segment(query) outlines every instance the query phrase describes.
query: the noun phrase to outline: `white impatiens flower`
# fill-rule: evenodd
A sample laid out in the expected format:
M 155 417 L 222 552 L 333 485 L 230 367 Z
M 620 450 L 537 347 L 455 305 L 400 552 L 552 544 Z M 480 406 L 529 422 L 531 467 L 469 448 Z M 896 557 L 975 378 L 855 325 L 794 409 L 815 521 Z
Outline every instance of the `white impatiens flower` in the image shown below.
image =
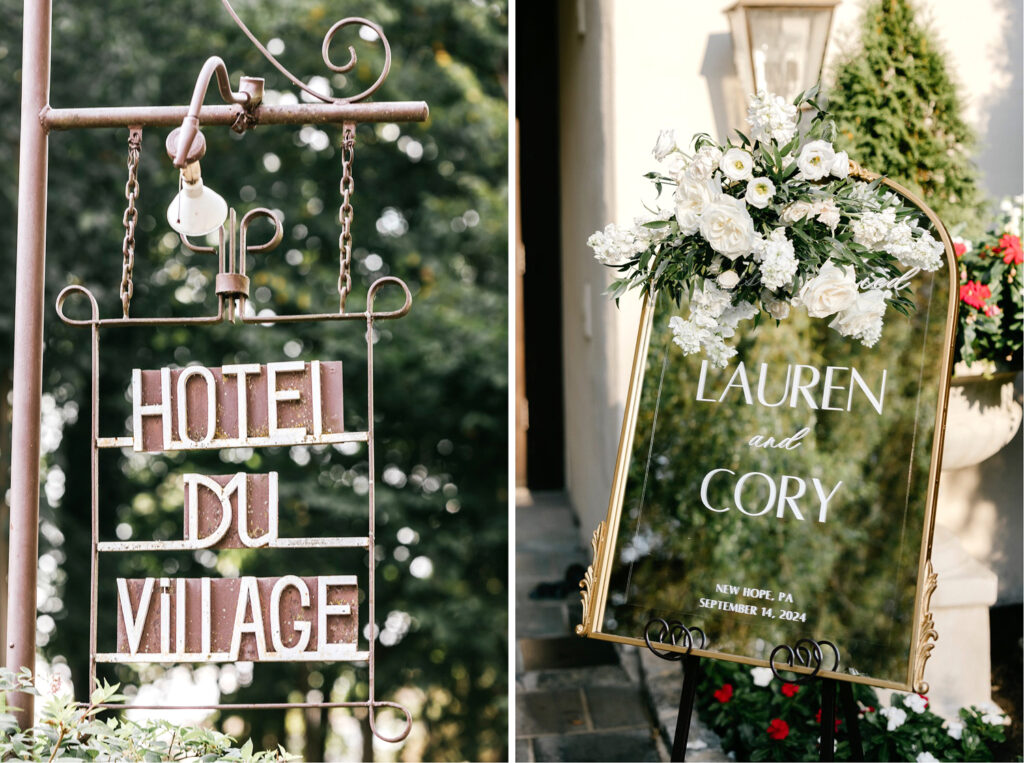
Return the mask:
M 908 694 L 903 699 L 903 704 L 918 714 L 923 713 L 927 708 L 929 703 L 927 699 L 919 694 Z
M 747 116 L 751 132 L 750 136 L 751 140 L 764 142 L 773 140 L 781 146 L 789 143 L 796 134 L 797 126 L 797 110 L 794 105 L 786 102 L 782 97 L 761 91 L 749 99 Z
M 880 212 L 866 212 L 858 219 L 853 220 L 850 227 L 853 233 L 853 238 L 855 242 L 871 250 L 876 250 L 885 242 L 889 230 L 895 226 L 895 209 L 891 207 Z
M 767 687 L 773 679 L 774 675 L 771 669 L 766 667 L 756 667 L 751 669 L 751 673 L 754 684 L 760 687 Z
M 984 711 L 985 714 L 981 717 L 982 722 L 991 725 L 1005 725 L 1008 721 L 1007 717 L 1001 709 L 995 703 L 987 702 L 978 706 L 978 709 Z
M 949 720 L 947 726 L 947 734 L 953 739 L 959 741 L 961 738 L 965 727 L 964 723 L 958 720 Z
M 939 759 L 937 758 L 929 752 L 923 751 L 917 755 L 916 759 L 916 763 L 938 763 Z
M 749 152 L 739 148 L 731 148 L 724 153 L 719 163 L 719 167 L 725 176 L 733 181 L 740 181 L 752 178 L 753 162 L 753 158 Z
M 772 181 L 765 177 L 758 177 L 750 180 L 747 185 L 744 199 L 748 205 L 759 209 L 763 209 L 767 206 L 774 194 L 776 189 Z
M 851 307 L 857 299 L 858 294 L 855 271 L 850 266 L 837 266 L 830 258 L 821 268 L 816 276 L 805 283 L 797 295 L 800 304 L 806 308 L 809 316 L 815 318 L 824 318 Z
M 597 231 L 588 238 L 587 243 L 595 252 L 595 259 L 607 265 L 614 266 L 623 264 L 632 257 L 646 249 L 648 245 L 646 241 L 637 237 L 632 229 L 620 227 L 614 224 L 608 224 L 603 231 Z
M 702 213 L 699 228 L 701 234 L 712 248 L 730 260 L 750 254 L 757 240 L 752 220 L 743 202 L 727 195 L 722 195 L 708 204 Z
M 815 140 L 804 145 L 797 159 L 801 179 L 814 181 L 823 179 L 830 174 L 836 155 L 830 142 L 822 140 Z
M 887 730 L 891 732 L 897 729 L 905 723 L 907 715 L 905 711 L 899 708 L 891 707 L 887 707 L 879 710 L 879 714 L 887 718 Z
M 841 334 L 858 340 L 868 347 L 873 347 L 881 336 L 886 305 L 886 294 L 883 290 L 874 289 L 859 294 L 851 305 L 838 313 L 829 325 Z M 912 695 L 905 699 L 905 704 L 916 712 L 921 713 L 927 705 L 927 701 L 916 695 Z M 919 700 L 922 709 L 917 709 Z
M 849 173 L 849 158 L 847 152 L 841 151 L 836 154 L 830 169 L 830 174 L 838 178 L 842 179 L 847 177 Z
M 701 214 L 716 193 L 714 186 L 708 181 L 703 182 L 689 179 L 684 177 L 679 183 L 674 195 L 675 203 L 675 215 L 680 231 L 684 235 L 693 235 L 699 228 Z
M 792 242 L 787 238 L 785 228 L 776 228 L 761 242 L 754 257 L 759 261 L 762 285 L 767 289 L 772 290 L 788 285 L 792 280 L 798 266 Z
M 723 155 L 722 151 L 715 146 L 710 145 L 702 147 L 695 155 L 685 173 L 692 179 L 697 180 L 709 180 L 718 167 Z
M 674 130 L 668 129 L 662 129 L 659 134 L 652 152 L 655 159 L 660 162 L 664 160 L 669 154 L 675 151 L 677 147 Z

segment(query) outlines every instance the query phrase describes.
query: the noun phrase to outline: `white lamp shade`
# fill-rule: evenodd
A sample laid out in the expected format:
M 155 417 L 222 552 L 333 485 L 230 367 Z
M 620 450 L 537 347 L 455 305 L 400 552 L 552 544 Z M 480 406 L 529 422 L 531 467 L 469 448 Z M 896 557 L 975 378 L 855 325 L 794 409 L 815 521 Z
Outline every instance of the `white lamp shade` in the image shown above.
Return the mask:
M 206 235 L 220 228 L 226 220 L 228 215 L 227 203 L 219 194 L 204 186 L 200 178 L 194 183 L 184 183 L 181 189 L 169 206 L 167 212 L 167 220 L 172 229 L 183 235 L 196 237 Z

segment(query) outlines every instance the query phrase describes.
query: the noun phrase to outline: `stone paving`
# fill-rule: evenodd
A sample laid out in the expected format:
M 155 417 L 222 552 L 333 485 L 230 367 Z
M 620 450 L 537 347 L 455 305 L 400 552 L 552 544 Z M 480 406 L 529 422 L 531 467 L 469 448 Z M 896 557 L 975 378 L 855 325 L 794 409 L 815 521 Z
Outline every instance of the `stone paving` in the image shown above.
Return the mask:
M 675 722 L 682 676 L 679 664 L 664 662 L 641 650 L 574 636 L 573 629 L 580 620 L 581 606 L 577 581 L 589 562 L 572 509 L 561 492 L 517 495 L 516 522 L 516 727 L 515 761 L 667 761 Z M 695 717 L 686 758 L 691 761 L 727 761 L 713 733 L 698 725 Z

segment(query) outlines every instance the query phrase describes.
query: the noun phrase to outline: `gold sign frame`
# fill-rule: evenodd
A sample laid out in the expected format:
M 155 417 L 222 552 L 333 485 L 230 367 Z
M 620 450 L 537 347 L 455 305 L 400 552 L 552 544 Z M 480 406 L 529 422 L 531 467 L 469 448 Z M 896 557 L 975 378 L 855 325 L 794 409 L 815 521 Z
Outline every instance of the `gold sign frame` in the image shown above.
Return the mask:
M 959 279 L 957 262 L 948 231 L 935 213 L 920 198 L 900 184 L 866 170 L 851 160 L 850 178 L 868 182 L 881 178 L 881 182 L 919 209 L 931 223 L 944 245 L 949 284 L 944 350 L 939 372 L 940 388 L 938 392 L 921 543 L 906 678 L 903 682 L 829 670 L 824 666 L 785 665 L 785 670 L 889 689 L 926 693 L 930 687 L 923 680 L 925 666 L 938 636 L 929 604 L 937 585 L 937 577 L 931 559 L 935 514 L 944 442 L 949 385 L 955 342 L 959 301 Z M 654 314 L 652 295 L 645 295 L 634 354 L 607 515 L 594 532 L 592 542 L 594 557 L 580 584 L 583 608 L 582 621 L 576 628 L 576 635 L 646 648 L 644 639 L 604 632 L 603 627 L 615 550 L 615 535 L 621 519 Z M 769 661 L 689 645 L 659 644 L 657 649 L 756 666 L 771 667 Z

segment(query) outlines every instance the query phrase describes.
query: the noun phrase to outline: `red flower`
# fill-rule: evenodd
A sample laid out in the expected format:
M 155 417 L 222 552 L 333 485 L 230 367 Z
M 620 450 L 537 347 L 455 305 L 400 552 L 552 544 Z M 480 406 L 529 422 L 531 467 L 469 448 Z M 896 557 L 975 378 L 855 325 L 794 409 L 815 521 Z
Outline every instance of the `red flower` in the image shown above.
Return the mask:
M 966 253 L 966 245 L 957 241 L 953 246 L 954 250 L 956 256 L 959 257 Z
M 960 299 L 965 303 L 977 309 L 984 309 L 986 300 L 991 296 L 991 292 L 988 286 L 983 284 L 977 283 L 972 280 L 960 287 Z
M 927 709 L 930 704 L 930 701 L 929 701 L 927 696 L 919 693 L 918 696 L 925 700 L 925 708 Z
M 781 692 L 784 697 L 790 698 L 796 695 L 799 691 L 799 686 L 795 684 L 791 683 L 784 683 L 781 688 Z
M 770 723 L 766 731 L 767 735 L 772 739 L 776 741 L 780 741 L 786 738 L 789 733 L 789 727 L 786 721 L 775 717 Z
M 733 695 L 733 685 L 726 683 L 713 693 L 714 698 L 719 702 L 723 704 L 728 703 L 731 699 Z
M 1004 234 L 1000 239 L 998 244 L 993 249 L 993 253 L 997 254 L 1001 253 L 1004 263 L 1009 264 L 1020 264 L 1024 263 L 1024 251 L 1019 237 L 1009 234 Z
M 821 723 L 822 709 L 819 707 L 815 717 L 815 721 L 820 727 Z M 835 726 L 835 731 L 838 731 L 841 721 L 838 717 L 834 720 Z

